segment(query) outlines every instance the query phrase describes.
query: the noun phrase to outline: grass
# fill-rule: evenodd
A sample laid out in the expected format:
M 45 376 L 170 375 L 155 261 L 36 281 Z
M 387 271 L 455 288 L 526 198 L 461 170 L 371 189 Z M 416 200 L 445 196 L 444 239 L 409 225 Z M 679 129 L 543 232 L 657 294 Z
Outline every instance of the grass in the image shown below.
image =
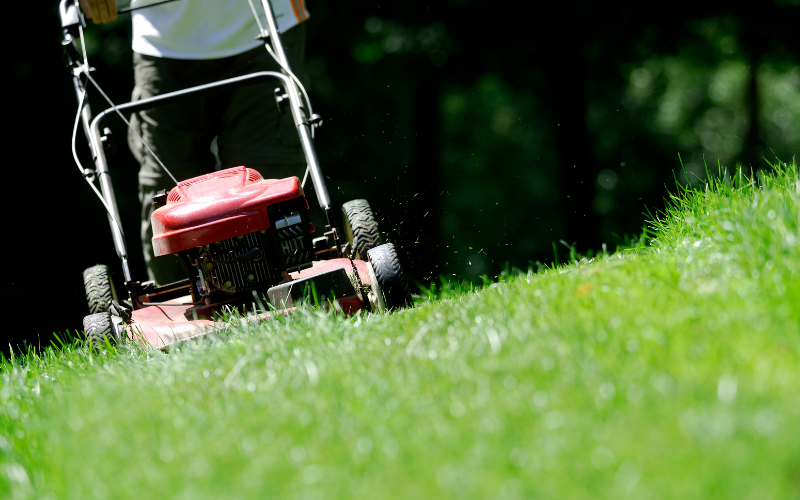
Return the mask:
M 133 349 L 96 355 L 73 344 L 4 362 L 0 390 L 0 497 L 7 498 L 601 498 L 797 498 L 800 494 L 800 369 L 800 232 L 800 182 L 795 165 L 777 164 L 773 173 L 754 179 L 724 176 L 698 190 L 683 190 L 673 197 L 670 208 L 653 221 L 650 245 L 534 273 L 516 275 L 480 289 L 440 288 L 413 308 L 384 316 L 343 318 L 309 310 L 282 322 L 234 328 L 229 335 L 188 343 L 170 353 Z

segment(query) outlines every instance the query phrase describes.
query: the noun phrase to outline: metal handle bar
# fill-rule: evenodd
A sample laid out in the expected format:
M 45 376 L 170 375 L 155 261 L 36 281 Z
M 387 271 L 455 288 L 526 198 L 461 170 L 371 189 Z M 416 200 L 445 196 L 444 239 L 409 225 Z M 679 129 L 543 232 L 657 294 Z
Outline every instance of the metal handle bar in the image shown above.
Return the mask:
M 254 85 L 270 79 L 278 79 L 286 86 L 290 79 L 281 73 L 269 71 L 264 71 L 245 75 L 198 86 L 158 95 L 148 98 L 122 104 L 107 109 L 98 114 L 92 122 L 92 130 L 98 130 L 107 116 L 118 111 L 125 113 L 134 113 L 182 101 L 220 92 L 226 90 Z
M 271 78 L 277 78 L 282 82 L 290 101 L 290 108 L 298 133 L 310 175 L 320 207 L 325 211 L 329 227 L 335 227 L 331 200 L 313 144 L 312 127 L 304 113 L 297 87 L 292 79 L 283 75 L 289 73 L 284 69 L 282 74 L 269 72 L 263 72 L 264 76 L 269 73 Z M 243 77 L 233 79 L 227 84 L 220 82 L 185 90 L 156 97 L 116 107 L 119 109 L 125 109 L 133 112 L 144 109 L 145 102 L 153 103 L 160 102 L 165 103 L 169 100 L 176 99 L 187 93 L 203 92 L 228 86 L 238 87 Z M 77 4 L 76 0 L 60 0 L 60 11 L 63 28 L 65 32 L 64 46 L 72 47 L 74 41 L 68 34 L 78 32 L 78 27 L 83 26 L 84 21 Z M 280 42 L 280 37 L 269 0 L 262 0 L 262 5 L 265 11 L 267 22 L 268 43 L 272 46 L 279 61 L 283 67 L 288 69 L 288 62 Z M 175 0 L 158 0 L 146 6 L 153 6 Z M 97 157 L 98 149 L 97 144 L 91 144 Z M 77 89 L 81 82 L 76 81 Z M 251 77 L 260 74 L 255 72 Z M 91 114 L 87 110 L 87 117 Z M 91 143 L 96 142 L 93 137 Z
M 181 90 L 115 106 L 107 109 L 97 115 L 91 122 L 90 144 L 95 162 L 95 169 L 103 196 L 107 204 L 115 209 L 117 205 L 109 172 L 108 164 L 101 141 L 101 129 L 104 122 L 109 116 L 118 112 L 132 113 L 165 105 L 175 102 L 193 98 L 218 92 L 231 88 L 236 88 L 255 84 L 265 80 L 276 78 L 287 85 L 288 77 L 276 72 L 261 72 Z M 116 224 L 111 223 L 112 236 L 117 253 L 122 261 L 125 274 L 126 282 L 131 280 L 130 273 L 127 263 L 127 247 L 124 236 Z
M 300 138 L 303 149 L 305 153 L 309 171 L 319 204 L 325 212 L 329 228 L 335 230 L 336 226 L 331 201 L 318 159 L 315 152 L 310 126 L 303 112 L 303 106 L 300 100 L 299 91 L 294 81 L 289 77 L 285 88 L 291 103 L 290 107 Z M 288 75 L 289 64 L 282 45 L 276 21 L 270 0 L 260 0 L 265 13 L 267 25 L 268 42 L 272 47 L 284 74 Z
M 75 6 L 75 0 L 61 0 L 59 5 L 61 18 L 62 18 L 62 27 L 66 27 L 78 24 L 80 21 L 78 10 Z M 157 1 L 147 4 L 134 7 L 131 6 L 118 9 L 117 14 L 124 14 L 139 10 L 164 4 L 173 2 L 177 0 L 157 0 Z
M 255 73 L 168 93 L 132 102 L 125 103 L 107 109 L 98 114 L 91 122 L 90 144 L 95 160 L 96 173 L 100 182 L 101 192 L 109 205 L 116 207 L 116 202 L 110 178 L 108 164 L 101 140 L 103 123 L 108 117 L 117 113 L 133 113 L 231 89 L 253 85 L 267 80 L 278 79 L 287 89 L 291 79 L 281 73 L 267 71 Z M 301 143 L 307 159 L 316 157 L 310 137 L 310 125 L 307 121 L 298 125 L 298 130 L 304 139 Z M 118 254 L 123 261 L 124 266 L 127 259 L 127 250 L 124 237 L 114 223 L 111 227 L 114 242 Z M 330 206 L 323 205 L 326 211 L 330 211 Z M 322 205 L 322 201 L 318 191 L 318 199 Z M 126 267 L 126 279 L 128 279 L 128 272 Z
M 292 79 L 281 73 L 267 71 L 255 73 L 177 91 L 119 105 L 99 113 L 92 123 L 92 148 L 98 158 L 102 153 L 100 127 L 103 121 L 108 115 L 117 111 L 133 113 L 183 100 L 219 92 L 226 89 L 248 86 L 273 78 L 281 81 L 286 90 L 294 88 Z M 299 100 L 292 106 L 293 116 L 301 141 L 302 149 L 311 172 L 311 177 L 320 206 L 327 213 L 331 211 L 331 201 L 321 171 L 311 136 L 311 126 L 300 109 Z
M 123 14 L 132 12 L 138 10 L 168 3 L 172 2 L 177 0 L 158 0 L 160 1 L 153 2 L 148 4 L 135 7 L 130 6 L 128 7 L 122 8 L 117 11 L 117 14 Z

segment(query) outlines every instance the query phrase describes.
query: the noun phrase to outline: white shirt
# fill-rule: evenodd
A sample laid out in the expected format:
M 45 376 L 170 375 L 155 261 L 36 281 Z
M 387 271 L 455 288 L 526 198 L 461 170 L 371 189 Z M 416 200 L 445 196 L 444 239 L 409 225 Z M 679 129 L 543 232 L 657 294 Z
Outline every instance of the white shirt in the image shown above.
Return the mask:
M 181 0 L 132 12 L 133 32 L 132 47 L 135 52 L 156 57 L 197 60 L 202 59 L 215 59 L 236 55 L 262 45 L 261 41 L 255 39 L 259 30 L 248 0 Z M 310 17 L 303 0 L 270 0 L 279 31 L 283 33 Z M 267 28 L 260 0 L 253 0 L 253 4 L 259 14 L 262 25 Z M 155 0 L 132 0 L 131 5 L 136 7 L 149 4 Z

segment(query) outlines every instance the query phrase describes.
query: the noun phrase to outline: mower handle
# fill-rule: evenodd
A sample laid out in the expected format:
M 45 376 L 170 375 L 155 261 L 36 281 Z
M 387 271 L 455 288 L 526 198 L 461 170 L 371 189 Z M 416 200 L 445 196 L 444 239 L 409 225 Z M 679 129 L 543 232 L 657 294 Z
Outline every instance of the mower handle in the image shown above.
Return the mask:
M 267 71 L 246 75 L 160 95 L 111 107 L 99 113 L 91 122 L 90 144 L 95 161 L 96 172 L 103 195 L 110 206 L 116 207 L 107 161 L 102 143 L 102 127 L 106 119 L 113 114 L 133 113 L 231 89 L 253 85 L 271 79 L 279 79 L 287 89 L 290 78 L 281 73 Z M 305 156 L 311 169 L 319 171 L 319 165 L 314 163 L 316 158 L 310 134 L 311 126 L 307 120 L 297 126 Z M 124 262 L 127 257 L 127 250 L 123 235 L 113 223 L 112 233 L 117 253 Z M 324 184 L 320 190 L 315 182 L 318 200 L 327 213 L 331 211 L 330 203 L 322 195 L 327 195 Z M 316 178 L 312 174 L 312 182 Z
M 92 128 L 95 129 L 100 126 L 106 117 L 117 112 L 134 113 L 194 98 L 221 92 L 226 90 L 254 85 L 273 78 L 280 80 L 285 84 L 290 79 L 281 73 L 269 71 L 264 71 L 245 75 L 198 86 L 158 95 L 148 98 L 121 104 L 108 108 L 97 115 L 92 122 Z
M 110 114 L 119 112 L 132 113 L 202 96 L 217 93 L 225 90 L 253 85 L 272 79 L 279 79 L 286 90 L 291 88 L 292 80 L 284 74 L 270 71 L 265 71 L 232 78 L 172 92 L 111 107 L 98 114 L 94 119 L 91 126 L 92 131 L 91 138 L 93 153 L 105 163 L 101 142 L 101 132 L 103 122 Z M 315 153 L 311 136 L 311 124 L 301 114 L 302 120 L 297 126 L 302 148 L 311 172 L 311 177 L 321 208 L 328 211 L 331 207 L 331 202 L 321 174 L 318 160 Z
M 117 14 L 124 14 L 129 13 L 134 11 L 151 7 L 172 2 L 177 0 L 160 0 L 151 3 L 135 7 L 130 6 L 124 8 L 118 9 Z
M 85 21 L 82 20 L 82 13 L 75 0 L 61 0 L 59 7 L 60 14 L 62 21 L 62 28 L 66 28 L 82 24 L 85 28 Z M 127 14 L 139 10 L 173 2 L 177 0 L 159 0 L 151 3 L 135 7 L 129 6 L 118 9 L 117 14 Z

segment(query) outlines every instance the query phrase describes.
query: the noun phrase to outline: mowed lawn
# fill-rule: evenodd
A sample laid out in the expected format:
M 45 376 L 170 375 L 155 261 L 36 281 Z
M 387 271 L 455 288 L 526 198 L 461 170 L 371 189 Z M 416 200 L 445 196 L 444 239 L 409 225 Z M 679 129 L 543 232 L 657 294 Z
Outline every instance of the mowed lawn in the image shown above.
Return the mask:
M 308 311 L 281 322 L 234 328 L 224 336 L 188 343 L 167 353 L 136 348 L 96 354 L 78 346 L 49 350 L 4 362 L 0 392 L 0 497 L 49 499 L 240 498 L 644 498 L 798 498 L 800 494 L 800 202 L 800 182 L 794 165 L 782 166 L 754 181 L 735 175 L 676 197 L 668 214 L 659 214 L 652 245 L 537 272 L 513 276 L 480 290 L 449 290 L 420 298 L 415 307 L 388 315 L 347 318 Z

